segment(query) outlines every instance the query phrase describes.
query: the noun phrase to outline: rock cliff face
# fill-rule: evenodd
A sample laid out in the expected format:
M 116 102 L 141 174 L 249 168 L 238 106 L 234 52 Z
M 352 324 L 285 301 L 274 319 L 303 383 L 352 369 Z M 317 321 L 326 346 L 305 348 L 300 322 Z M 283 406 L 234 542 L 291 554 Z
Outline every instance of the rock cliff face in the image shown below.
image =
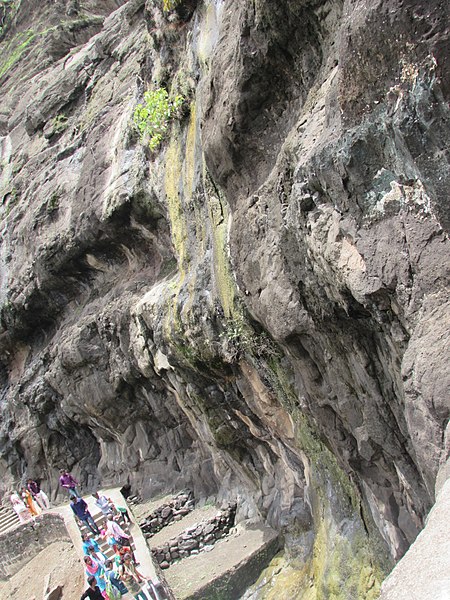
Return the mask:
M 50 1 L 25 0 L 3 4 L 2 26 L 0 131 L 2 220 L 0 303 L 1 398 L 0 469 L 2 492 L 23 476 L 43 477 L 45 486 L 56 495 L 58 468 L 67 466 L 87 488 L 127 481 L 148 493 L 191 487 L 198 497 L 238 500 L 238 518 L 262 518 L 284 533 L 287 554 L 296 566 L 295 591 L 309 598 L 329 597 L 339 588 L 344 598 L 375 597 L 384 571 L 405 552 L 418 533 L 433 502 L 436 477 L 448 454 L 445 432 L 449 414 L 449 213 L 448 8 L 444 1 L 382 0 L 213 0 L 166 3 L 158 0 Z M 132 113 L 147 89 L 163 88 L 185 99 L 160 147 L 152 153 L 136 133 Z

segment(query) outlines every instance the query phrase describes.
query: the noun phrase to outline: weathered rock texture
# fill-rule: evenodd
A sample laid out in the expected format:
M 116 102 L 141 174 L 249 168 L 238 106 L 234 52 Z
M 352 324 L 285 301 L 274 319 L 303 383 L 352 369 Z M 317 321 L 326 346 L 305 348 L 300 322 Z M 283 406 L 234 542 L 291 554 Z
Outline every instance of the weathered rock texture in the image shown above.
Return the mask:
M 449 413 L 448 182 L 448 7 L 444 1 L 382 0 L 229 0 L 182 1 L 177 10 L 165 14 L 158 0 L 45 2 L 23 1 L 8 14 L 2 40 L 0 131 L 2 208 L 1 287 L 2 421 L 0 439 L 0 478 L 4 490 L 24 475 L 43 478 L 43 486 L 56 495 L 58 468 L 65 465 L 90 489 L 98 483 L 128 482 L 145 493 L 188 487 L 198 496 L 238 499 L 238 518 L 261 516 L 285 534 L 286 548 L 301 566 L 307 593 L 326 598 L 338 584 L 345 598 L 375 596 L 387 554 L 397 560 L 416 537 L 434 500 L 434 482 L 448 451 L 444 435 Z M 152 153 L 137 138 L 131 115 L 146 88 L 162 87 L 186 97 L 184 108 L 158 152 Z

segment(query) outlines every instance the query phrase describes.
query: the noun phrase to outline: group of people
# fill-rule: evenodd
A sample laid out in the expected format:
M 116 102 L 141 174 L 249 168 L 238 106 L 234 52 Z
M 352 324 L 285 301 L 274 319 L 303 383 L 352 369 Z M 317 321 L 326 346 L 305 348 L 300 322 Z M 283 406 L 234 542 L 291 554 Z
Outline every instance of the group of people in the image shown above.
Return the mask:
M 32 479 L 28 479 L 26 486 L 22 486 L 19 492 L 15 491 L 11 494 L 10 499 L 13 509 L 16 513 L 19 519 L 20 523 L 26 523 L 32 521 L 44 511 L 50 508 L 50 503 L 48 497 L 40 487 L 39 483 Z
M 149 600 L 143 589 L 146 582 L 144 577 L 138 570 L 134 554 L 132 550 L 130 537 L 118 523 L 120 516 L 131 523 L 128 511 L 124 508 L 116 507 L 110 499 L 96 492 L 93 496 L 95 506 L 99 508 L 104 518 L 100 529 L 90 513 L 86 500 L 71 493 L 71 508 L 80 525 L 86 525 L 91 534 L 82 533 L 82 544 L 84 555 L 84 565 L 89 587 L 82 596 L 81 600 L 87 599 L 96 600 L 115 600 L 129 593 L 136 599 Z M 107 543 L 109 547 L 113 549 L 114 554 L 112 559 L 108 559 L 105 553 L 100 550 L 99 539 Z
M 123 517 L 127 522 L 131 520 L 126 508 L 118 507 L 107 497 L 96 492 L 93 496 L 95 506 L 99 508 L 103 516 L 103 522 L 100 529 L 91 514 L 88 505 L 80 494 L 78 481 L 67 470 L 63 469 L 60 472 L 59 486 L 68 492 L 70 500 L 70 506 L 80 526 L 85 525 L 91 534 L 82 534 L 85 572 L 89 588 L 83 593 L 81 600 L 116 600 L 129 592 L 134 599 L 149 600 L 143 588 L 147 580 L 138 570 L 134 554 L 132 550 L 130 537 L 118 523 L 118 518 Z M 20 492 L 13 492 L 10 497 L 13 509 L 17 514 L 21 523 L 33 521 L 37 516 L 50 507 L 49 499 L 36 480 L 28 479 L 27 485 L 22 487 Z M 101 538 L 114 552 L 113 558 L 109 559 L 101 550 L 99 544 Z

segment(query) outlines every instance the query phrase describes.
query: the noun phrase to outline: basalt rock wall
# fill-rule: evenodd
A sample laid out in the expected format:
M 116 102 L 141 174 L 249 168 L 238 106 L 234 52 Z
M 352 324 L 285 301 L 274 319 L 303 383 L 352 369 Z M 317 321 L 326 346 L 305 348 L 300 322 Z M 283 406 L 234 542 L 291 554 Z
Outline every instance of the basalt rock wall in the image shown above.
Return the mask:
M 0 470 L 3 492 L 25 476 L 42 477 L 44 487 L 56 496 L 58 468 L 68 467 L 87 491 L 100 484 L 129 483 L 146 494 L 189 488 L 198 496 L 238 502 L 238 518 L 262 518 L 283 533 L 288 557 L 298 566 L 297 591 L 327 598 L 338 583 L 346 597 L 374 597 L 389 562 L 400 558 L 419 532 L 434 501 L 434 484 L 448 453 L 445 431 L 449 412 L 448 209 L 448 9 L 445 2 L 334 0 L 183 1 L 172 3 L 138 0 L 102 2 L 37 2 L 23 0 L 2 8 L 0 138 L 1 168 L 0 344 L 2 367 Z M 164 88 L 183 99 L 160 146 L 152 152 L 133 125 L 133 111 L 147 89 Z

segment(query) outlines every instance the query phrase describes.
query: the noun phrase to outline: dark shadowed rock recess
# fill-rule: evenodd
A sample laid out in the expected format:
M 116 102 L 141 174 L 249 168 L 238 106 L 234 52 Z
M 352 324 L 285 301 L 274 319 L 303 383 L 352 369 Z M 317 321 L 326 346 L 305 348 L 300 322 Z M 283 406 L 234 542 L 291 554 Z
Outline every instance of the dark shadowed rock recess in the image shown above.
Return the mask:
M 261 519 L 281 533 L 295 597 L 280 589 L 277 598 L 377 598 L 381 581 L 417 537 L 433 504 L 449 450 L 449 268 L 449 4 L 442 0 L 182 0 L 168 11 L 163 0 L 24 0 L 4 3 L 0 9 L 0 212 L 2 233 L 0 259 L 0 495 L 26 477 L 41 477 L 43 488 L 56 498 L 59 467 L 68 467 L 86 492 L 101 486 L 127 484 L 143 498 L 190 488 L 196 499 L 215 497 L 218 503 L 237 502 L 236 521 Z M 147 88 L 183 96 L 156 151 L 138 137 L 132 114 Z

